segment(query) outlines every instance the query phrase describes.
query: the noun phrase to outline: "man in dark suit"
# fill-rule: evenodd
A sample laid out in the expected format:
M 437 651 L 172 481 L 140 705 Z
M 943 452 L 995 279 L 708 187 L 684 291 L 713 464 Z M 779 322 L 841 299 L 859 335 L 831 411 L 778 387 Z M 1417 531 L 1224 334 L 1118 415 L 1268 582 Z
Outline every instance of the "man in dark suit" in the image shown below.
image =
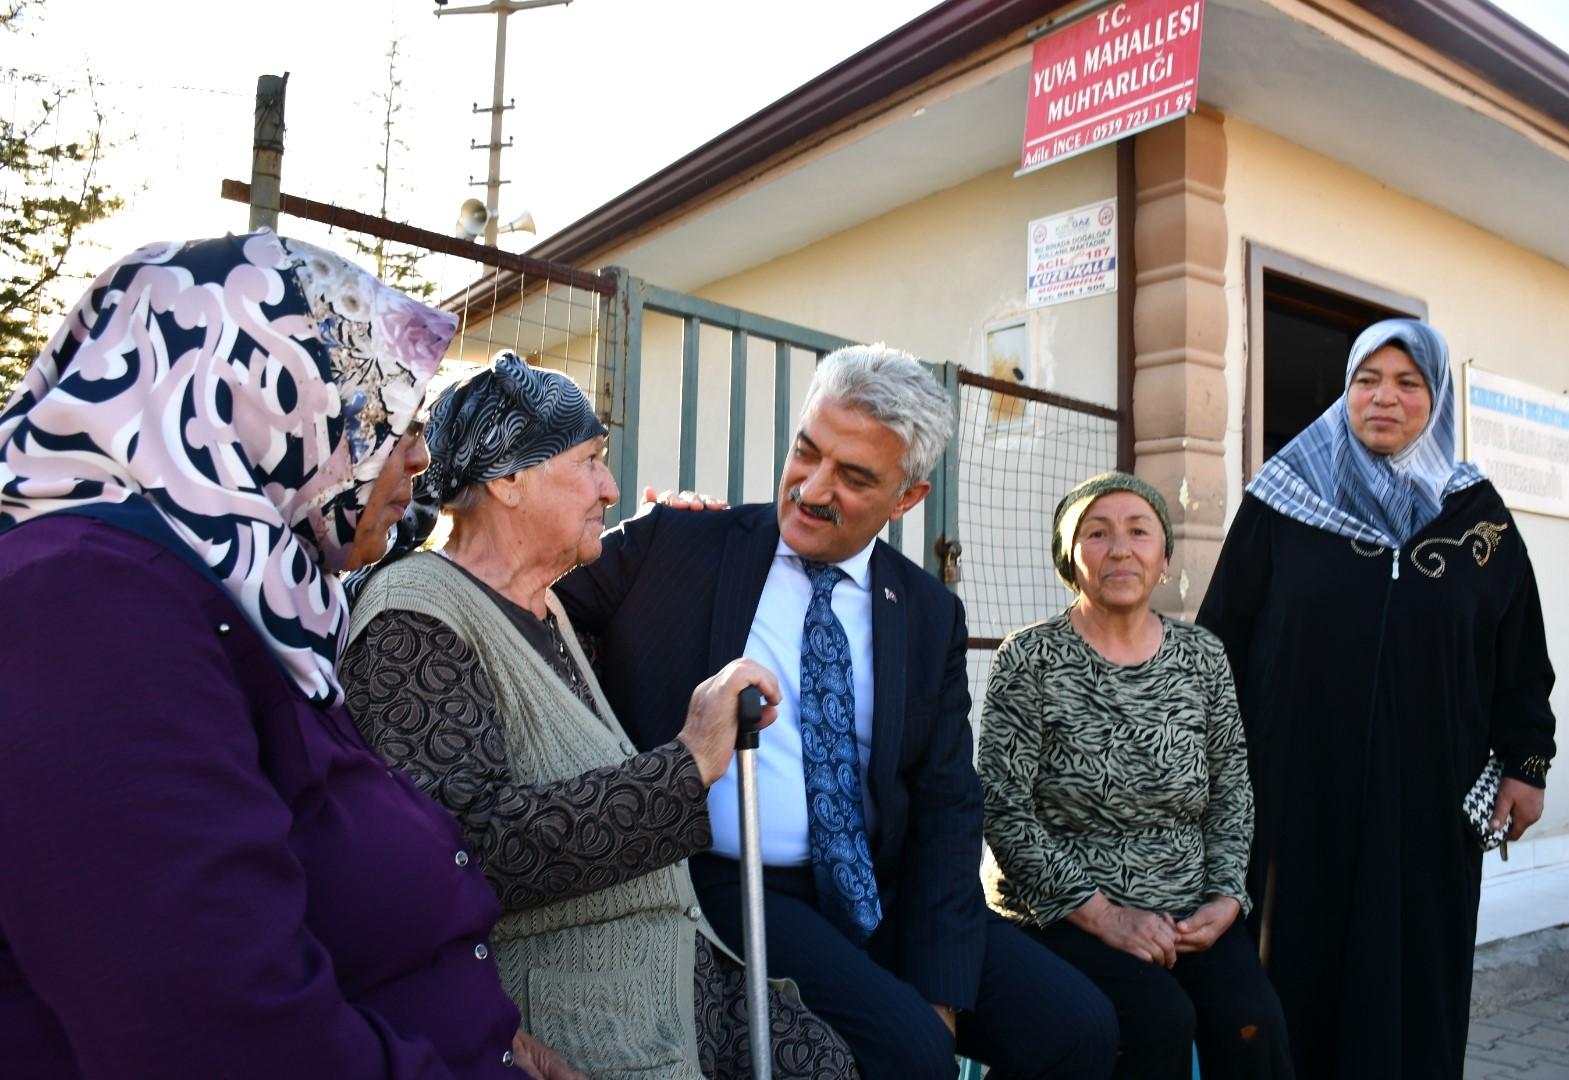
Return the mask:
M 992 1065 L 994 1077 L 1105 1076 L 1115 1055 L 1116 1023 L 1109 1003 L 1087 979 L 986 909 L 979 878 L 982 798 L 972 759 L 963 605 L 937 581 L 876 536 L 921 501 L 955 422 L 947 394 L 913 357 L 881 346 L 844 348 L 822 360 L 808 394 L 776 504 L 697 513 L 657 507 L 609 531 L 599 560 L 570 574 L 555 586 L 576 626 L 600 637 L 604 687 L 616 714 L 641 749 L 665 743 L 682 728 L 689 688 L 739 654 L 753 658 L 778 674 L 784 697 L 758 752 L 769 974 L 795 979 L 807 1004 L 846 1037 L 864 1077 L 952 1077 L 954 1050 Z M 692 860 L 692 874 L 710 922 L 731 943 L 741 939 L 734 767 L 710 789 L 713 852 Z

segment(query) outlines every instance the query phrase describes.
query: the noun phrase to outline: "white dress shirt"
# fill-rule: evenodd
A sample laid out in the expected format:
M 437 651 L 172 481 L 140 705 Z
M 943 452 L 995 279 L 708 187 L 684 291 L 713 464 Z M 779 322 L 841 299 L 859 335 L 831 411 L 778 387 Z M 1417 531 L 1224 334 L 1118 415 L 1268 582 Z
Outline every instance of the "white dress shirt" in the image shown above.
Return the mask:
M 756 757 L 762 856 L 765 865 L 798 866 L 810 863 L 803 757 L 799 717 L 801 647 L 805 617 L 813 590 L 799 557 L 782 539 L 777 547 L 743 653 L 776 674 L 782 693 L 776 720 L 760 733 Z M 870 562 L 875 540 L 857 554 L 837 564 L 846 575 L 837 582 L 831 598 L 831 607 L 843 626 L 850 646 L 856 735 L 860 764 L 862 798 L 870 833 L 873 810 L 867 795 L 867 777 L 871 751 L 873 704 L 873 658 Z M 737 767 L 733 760 L 728 771 L 709 789 L 708 804 L 715 854 L 739 859 L 739 824 Z

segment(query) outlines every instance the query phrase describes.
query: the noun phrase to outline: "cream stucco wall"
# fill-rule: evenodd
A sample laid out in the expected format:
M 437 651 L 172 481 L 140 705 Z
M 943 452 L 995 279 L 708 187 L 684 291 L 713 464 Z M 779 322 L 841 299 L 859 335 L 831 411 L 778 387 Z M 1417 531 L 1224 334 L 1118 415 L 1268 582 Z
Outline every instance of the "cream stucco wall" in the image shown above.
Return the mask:
M 1009 167 L 1001 167 L 696 291 L 705 298 L 861 341 L 883 340 L 932 361 L 952 361 L 984 373 L 986 329 L 1021 318 L 1029 326 L 1033 361 L 1030 382 L 1058 393 L 1111 406 L 1116 404 L 1116 295 L 1033 309 L 1025 307 L 1027 222 L 1116 195 L 1116 151 L 1108 148 L 1017 179 Z M 645 321 L 638 481 L 669 487 L 677 476 L 676 420 L 680 405 L 680 327 L 675 319 L 650 315 Z M 697 483 L 702 490 L 724 492 L 728 465 L 727 431 L 729 348 L 725 335 L 704 330 L 700 359 Z M 754 340 L 749 354 L 746 499 L 770 498 L 775 480 L 772 463 L 772 348 Z M 793 365 L 792 415 L 802 399 L 811 371 L 810 357 L 799 353 Z M 905 551 L 918 560 L 923 517 L 920 508 L 905 523 Z
M 1373 179 L 1230 116 L 1224 121 L 1229 161 L 1225 205 L 1230 239 L 1226 276 L 1230 325 L 1226 347 L 1229 411 L 1226 445 L 1229 513 L 1235 513 L 1243 483 L 1242 433 L 1247 343 L 1244 246 L 1251 240 L 1319 265 L 1427 302 L 1430 320 L 1448 339 L 1455 364 L 1471 361 L 1484 368 L 1557 391 L 1569 389 L 1569 268 L 1519 247 Z M 1569 520 L 1516 512 L 1517 524 L 1531 551 L 1545 610 L 1550 653 L 1560 681 L 1553 697 L 1562 747 L 1569 713 Z M 1551 772 L 1546 815 L 1536 831 L 1542 836 L 1569 831 L 1569 766 Z M 1561 221 L 1543 221 L 1543 229 L 1564 228 Z
M 981 370 L 985 326 L 1032 312 L 1025 308 L 1026 226 L 1028 221 L 1116 195 L 1116 151 L 1105 149 L 1017 179 L 1007 166 L 905 206 L 754 269 L 698 290 L 704 296 L 861 340 L 884 340 L 931 360 L 948 360 Z M 1040 321 L 1036 354 L 1046 362 L 1039 385 L 1066 394 L 1115 406 L 1115 296 L 1033 309 Z

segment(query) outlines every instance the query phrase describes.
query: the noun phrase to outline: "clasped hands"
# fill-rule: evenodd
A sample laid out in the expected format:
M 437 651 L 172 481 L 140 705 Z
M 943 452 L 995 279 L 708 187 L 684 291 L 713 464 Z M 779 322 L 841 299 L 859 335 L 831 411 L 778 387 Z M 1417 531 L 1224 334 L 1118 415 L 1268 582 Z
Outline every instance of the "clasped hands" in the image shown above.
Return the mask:
M 1116 904 L 1099 892 L 1068 916 L 1069 921 L 1108 945 L 1141 959 L 1168 968 L 1173 967 L 1180 955 L 1205 951 L 1231 926 L 1240 913 L 1240 904 L 1232 897 L 1212 897 L 1185 919 L 1177 920 L 1170 915 Z

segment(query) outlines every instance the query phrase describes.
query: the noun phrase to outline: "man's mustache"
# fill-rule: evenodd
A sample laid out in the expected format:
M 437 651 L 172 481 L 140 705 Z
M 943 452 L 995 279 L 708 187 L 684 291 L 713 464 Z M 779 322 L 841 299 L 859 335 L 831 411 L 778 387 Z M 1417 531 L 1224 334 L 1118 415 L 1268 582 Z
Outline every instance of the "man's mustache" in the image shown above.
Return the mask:
M 802 500 L 800 485 L 791 488 L 787 494 L 789 499 L 802 511 L 821 520 L 827 521 L 838 527 L 842 524 L 842 517 L 838 509 L 830 505 L 815 505 L 806 503 Z

